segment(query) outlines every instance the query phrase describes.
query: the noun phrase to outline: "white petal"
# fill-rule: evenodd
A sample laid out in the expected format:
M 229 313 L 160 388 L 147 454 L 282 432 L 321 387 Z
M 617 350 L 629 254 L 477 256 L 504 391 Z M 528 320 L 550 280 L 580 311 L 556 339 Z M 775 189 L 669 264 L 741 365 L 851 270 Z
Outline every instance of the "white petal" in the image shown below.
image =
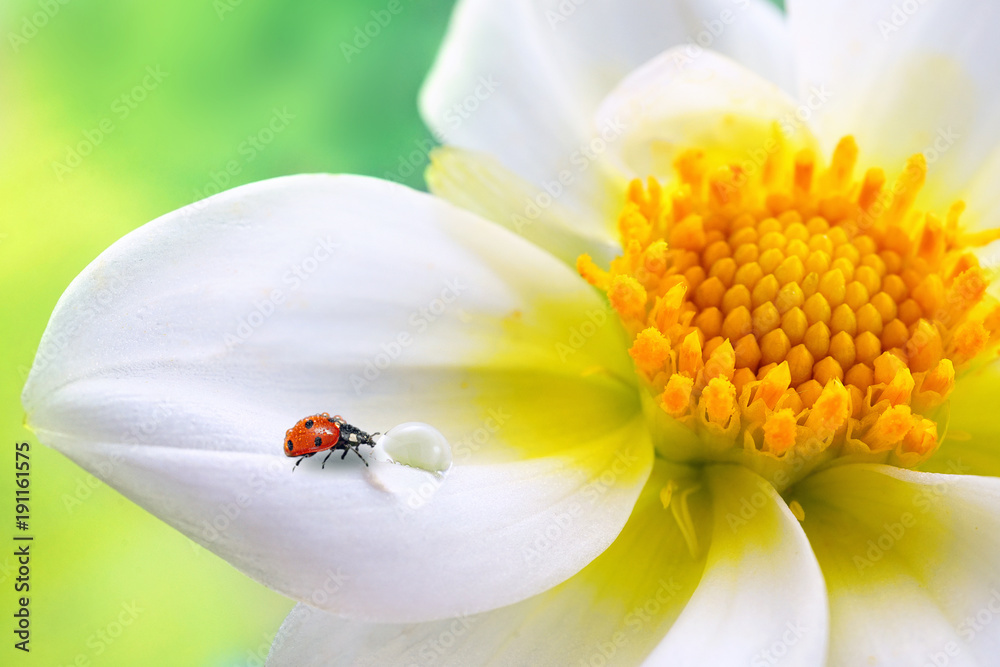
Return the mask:
M 590 156 L 602 154 L 606 148 L 586 148 L 595 131 L 609 130 L 607 125 L 593 125 L 592 117 L 600 101 L 629 71 L 671 46 L 682 44 L 697 58 L 706 46 L 739 59 L 761 74 L 779 82 L 789 81 L 790 52 L 785 24 L 777 10 L 764 0 L 688 0 L 654 3 L 637 0 L 590 0 L 584 4 L 560 0 L 510 0 L 463 0 L 456 9 L 443 46 L 421 95 L 421 109 L 426 122 L 444 143 L 489 153 L 540 189 L 566 172 L 573 177 L 573 190 L 563 197 L 565 204 L 584 217 L 587 210 L 607 206 L 605 181 Z M 606 136 L 620 137 L 611 127 Z M 593 224 L 582 217 L 577 225 Z
M 703 580 L 668 635 L 647 661 L 647 665 L 694 666 L 710 665 L 769 664 L 776 658 L 789 665 L 822 665 L 827 649 L 828 614 L 825 584 L 818 565 L 800 525 L 776 491 L 762 478 L 740 466 L 713 466 L 705 471 L 713 499 L 714 527 Z
M 433 663 L 443 665 L 559 665 L 596 664 L 638 664 L 658 642 L 690 597 L 701 576 L 705 557 L 692 558 L 676 523 L 660 504 L 659 493 L 675 473 L 691 474 L 661 463 L 655 469 L 632 515 L 615 544 L 577 575 L 554 589 L 523 602 L 483 614 L 412 625 L 381 625 L 345 621 L 305 605 L 298 605 L 287 618 L 277 636 L 268 659 L 268 666 L 351 665 L 401 665 Z M 709 519 L 707 493 L 690 507 L 698 521 Z M 546 542 L 542 542 L 539 557 L 544 557 Z M 563 526 L 573 519 L 565 517 Z
M 637 415 L 624 346 L 599 296 L 561 263 L 507 231 L 433 198 L 392 184 L 355 177 L 304 176 L 279 179 L 239 188 L 159 219 L 117 242 L 77 278 L 57 305 L 23 395 L 29 423 L 42 442 L 54 446 L 146 508 L 267 585 L 302 601 L 328 586 L 331 571 L 345 580 L 323 607 L 359 617 L 396 621 L 422 620 L 487 609 L 526 598 L 571 576 L 609 545 L 624 524 L 649 470 L 651 455 Z M 442 478 L 401 466 L 334 460 L 322 471 L 315 457 L 292 473 L 292 461 L 281 454 L 284 431 L 300 418 L 323 410 L 340 413 L 366 431 L 382 430 L 406 421 L 430 422 L 451 441 L 456 465 Z M 525 569 L 521 550 L 574 501 L 581 517 L 539 566 Z M 596 496 L 588 483 L 602 479 Z
M 831 667 L 866 665 L 993 665 L 1000 650 L 1000 485 L 999 478 L 929 474 L 876 465 L 851 465 L 832 468 L 805 480 L 797 493 L 806 512 L 804 525 L 828 583 L 831 609 Z
M 588 253 L 600 266 L 605 266 L 621 253 L 620 245 L 606 236 L 588 236 L 582 228 L 608 224 L 617 219 L 614 211 L 605 211 L 605 217 L 591 225 L 579 225 L 577 216 L 562 205 L 561 196 L 571 184 L 552 183 L 547 190 L 539 190 L 488 155 L 455 148 L 442 148 L 434 152 L 425 177 L 431 192 L 464 208 L 496 222 L 531 241 L 573 267 L 581 254 Z M 624 193 L 625 182 L 620 189 Z
M 1000 20 L 1000 4 L 978 0 L 942 2 L 883 0 L 852 0 L 833 2 L 789 0 L 787 6 L 799 63 L 803 100 L 822 88 L 830 100 L 816 105 L 816 119 L 828 149 L 844 134 L 855 134 L 864 160 L 892 170 L 901 169 L 908 156 L 924 150 L 931 166 L 927 189 L 932 206 L 945 206 L 962 194 L 1000 142 L 1000 126 L 994 121 L 1000 101 L 1000 41 L 995 38 L 995 27 Z
M 664 52 L 629 75 L 603 102 L 598 113 L 599 123 L 620 122 L 625 128 L 623 139 L 611 148 L 622 170 L 638 174 L 653 174 L 664 180 L 671 176 L 673 161 L 679 150 L 695 147 L 710 148 L 723 152 L 728 159 L 741 164 L 754 160 L 758 169 L 762 167 L 771 149 L 776 122 L 796 145 L 811 145 L 813 140 L 808 127 L 796 114 L 797 104 L 774 84 L 722 55 L 707 50 L 693 59 L 681 47 Z

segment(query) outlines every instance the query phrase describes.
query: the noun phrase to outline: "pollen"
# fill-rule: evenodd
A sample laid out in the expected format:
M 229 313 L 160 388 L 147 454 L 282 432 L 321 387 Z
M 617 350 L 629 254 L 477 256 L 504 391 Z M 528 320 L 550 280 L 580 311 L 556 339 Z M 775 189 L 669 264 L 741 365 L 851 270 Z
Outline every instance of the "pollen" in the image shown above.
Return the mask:
M 779 455 L 784 453 L 796 443 L 796 419 L 795 412 L 790 409 L 782 409 L 771 414 L 764 424 L 764 444 L 772 452 Z
M 654 179 L 631 182 L 617 226 L 624 252 L 604 270 L 585 254 L 576 263 L 581 276 L 606 294 L 632 341 L 629 351 L 655 414 L 678 423 L 703 443 L 705 460 L 760 460 L 760 470 L 777 461 L 805 468 L 843 456 L 912 467 L 936 451 L 949 397 L 958 379 L 979 360 L 995 357 L 1000 343 L 1000 305 L 988 292 L 990 280 L 972 251 L 1000 238 L 1000 231 L 966 233 L 960 220 L 965 206 L 959 201 L 944 212 L 921 211 L 915 206 L 928 177 L 926 159 L 917 154 L 891 179 L 879 168 L 855 174 L 859 151 L 853 137 L 842 139 L 825 166 L 811 150 L 794 152 L 776 128 L 776 149 L 760 165 L 752 160 L 732 163 L 730 155 L 703 149 L 683 150 L 675 161 L 675 179 L 663 185 Z M 669 458 L 678 432 L 670 429 L 657 446 Z M 690 445 L 679 458 L 692 458 Z
M 650 327 L 640 332 L 629 352 L 638 368 L 649 377 L 654 377 L 659 371 L 663 370 L 670 355 L 670 342 L 656 327 Z
M 730 381 L 720 378 L 712 378 L 702 393 L 701 401 L 709 422 L 724 427 L 728 424 L 735 411 L 735 388 Z
M 661 408 L 670 415 L 678 418 L 688 412 L 691 394 L 693 389 L 693 379 L 684 376 L 679 374 L 674 374 L 669 379 L 661 397 Z

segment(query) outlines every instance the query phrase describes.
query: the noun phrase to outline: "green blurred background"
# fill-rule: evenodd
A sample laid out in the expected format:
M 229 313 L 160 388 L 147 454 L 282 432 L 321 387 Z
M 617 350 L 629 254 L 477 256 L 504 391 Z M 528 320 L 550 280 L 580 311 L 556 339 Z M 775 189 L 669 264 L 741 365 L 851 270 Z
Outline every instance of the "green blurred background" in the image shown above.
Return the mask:
M 453 0 L 400 0 L 403 10 L 349 62 L 341 46 L 389 0 L 296 3 L 256 0 L 207 0 L 173 3 L 142 3 L 119 0 L 4 0 L 0 5 L 0 328 L 0 423 L 4 464 L 0 465 L 1 520 L 0 543 L 0 664 L 63 665 L 260 665 L 292 602 L 256 583 L 34 440 L 22 427 L 21 388 L 51 310 L 68 283 L 103 250 L 134 227 L 214 192 L 216 183 L 229 187 L 275 176 L 301 172 L 349 172 L 392 177 L 420 188 L 422 167 L 400 173 L 400 161 L 430 137 L 416 112 L 416 95 L 445 29 Z M 14 442 L 31 442 L 32 490 L 31 652 L 27 656 L 13 648 L 16 561 L 12 551 Z M 273 136 L 261 132 L 277 113 L 288 118 Z M 67 150 L 82 143 L 93 148 L 77 162 Z M 236 161 L 236 176 L 223 175 L 229 162 Z

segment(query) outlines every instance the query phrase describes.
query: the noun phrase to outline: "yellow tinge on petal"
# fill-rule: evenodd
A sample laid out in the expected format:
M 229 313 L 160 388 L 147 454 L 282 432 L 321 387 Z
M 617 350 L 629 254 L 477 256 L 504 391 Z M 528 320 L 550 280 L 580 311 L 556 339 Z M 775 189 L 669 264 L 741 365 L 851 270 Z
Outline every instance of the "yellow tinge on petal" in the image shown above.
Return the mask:
M 738 461 L 750 465 L 784 487 L 821 464 L 843 456 L 910 467 L 928 458 L 940 444 L 939 431 L 957 375 L 1000 345 L 1000 309 L 987 292 L 989 280 L 970 248 L 1000 239 L 1000 231 L 966 234 L 959 221 L 965 205 L 956 202 L 942 217 L 914 208 L 928 175 L 925 157 L 916 154 L 891 186 L 880 168 L 855 177 L 858 149 L 852 137 L 844 138 L 824 169 L 810 150 L 792 154 L 781 141 L 763 163 L 728 164 L 705 149 L 684 151 L 675 162 L 676 180 L 665 187 L 653 179 L 631 182 L 618 226 L 624 252 L 604 271 L 585 255 L 578 260 L 580 275 L 605 292 L 633 342 L 630 351 L 645 388 L 648 417 L 663 426 L 657 447 L 666 458 Z

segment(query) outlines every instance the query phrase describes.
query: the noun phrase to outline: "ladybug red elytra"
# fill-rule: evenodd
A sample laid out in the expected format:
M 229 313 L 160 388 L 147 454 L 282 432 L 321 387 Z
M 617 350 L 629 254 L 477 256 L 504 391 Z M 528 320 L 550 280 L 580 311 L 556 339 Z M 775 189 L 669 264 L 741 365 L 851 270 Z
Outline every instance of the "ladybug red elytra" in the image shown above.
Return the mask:
M 349 451 L 354 451 L 367 466 L 367 462 L 357 449 L 361 444 L 373 447 L 376 443 L 375 439 L 380 433 L 369 434 L 349 424 L 340 415 L 330 416 L 327 412 L 303 418 L 292 427 L 286 431 L 284 451 L 287 457 L 300 457 L 293 469 L 305 459 L 323 451 L 330 450 L 321 467 L 325 467 L 326 462 L 335 450 L 342 449 L 343 453 L 341 457 L 343 459 Z

